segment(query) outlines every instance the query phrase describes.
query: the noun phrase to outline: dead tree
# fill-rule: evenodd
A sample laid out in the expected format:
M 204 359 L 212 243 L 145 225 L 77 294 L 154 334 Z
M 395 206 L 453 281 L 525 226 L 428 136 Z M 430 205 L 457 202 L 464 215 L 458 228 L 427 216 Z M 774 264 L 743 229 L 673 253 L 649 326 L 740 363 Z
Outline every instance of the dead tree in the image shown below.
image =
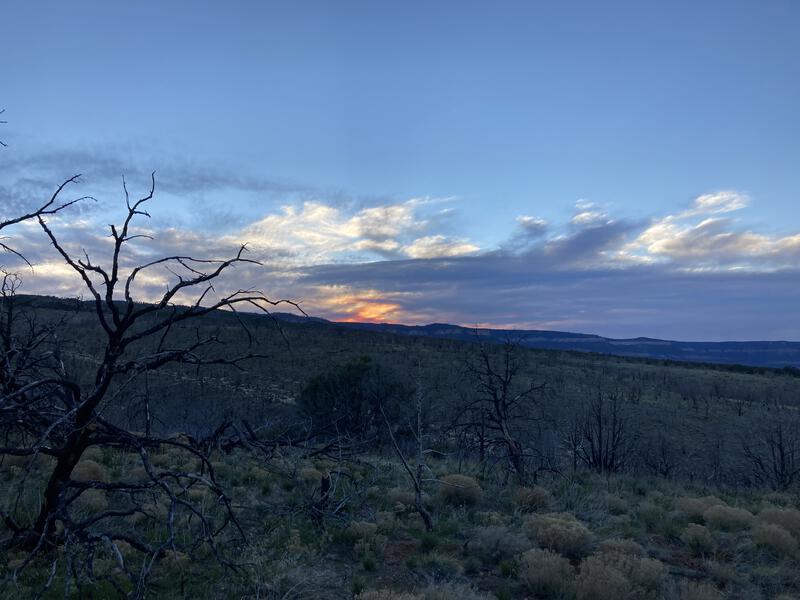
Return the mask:
M 800 421 L 787 409 L 778 411 L 776 416 L 771 417 L 770 422 L 754 435 L 742 439 L 743 452 L 750 465 L 751 474 L 756 483 L 768 486 L 775 490 L 782 491 L 789 490 L 800 478 Z
M 60 196 L 67 187 L 78 182 L 82 176 L 79 174 L 71 177 L 62 183 L 48 199 L 36 208 L 16 215 L 4 215 L 0 214 L 0 232 L 15 225 L 28 221 L 40 219 L 43 217 L 54 215 L 79 202 L 93 198 L 90 196 L 85 196 L 66 201 L 61 201 Z M 22 260 L 30 266 L 29 261 L 25 258 L 24 254 L 6 243 L 2 237 L 0 237 L 0 250 L 11 254 Z
M 132 241 L 149 237 L 133 231 L 134 220 L 149 216 L 144 207 L 154 196 L 155 180 L 152 176 L 148 194 L 132 202 L 124 183 L 126 214 L 121 225 L 111 225 L 110 258 L 105 266 L 93 262 L 89 255 L 74 256 L 45 218 L 75 202 L 56 203 L 60 192 L 77 177 L 62 184 L 47 204 L 23 218 L 35 218 L 54 249 L 82 282 L 104 341 L 90 381 L 69 376 L 55 356 L 43 369 L 29 369 L 0 395 L 0 424 L 6 433 L 0 456 L 28 458 L 31 465 L 39 457 L 48 457 L 38 515 L 29 523 L 4 508 L 0 516 L 12 536 L 5 545 L 29 550 L 28 558 L 17 572 L 39 556 L 64 546 L 82 551 L 84 580 L 93 580 L 92 558 L 99 547 L 110 547 L 141 596 L 155 560 L 180 548 L 190 556 L 202 546 L 224 564 L 231 565 L 222 555 L 215 539 L 231 525 L 244 537 L 228 498 L 217 482 L 209 455 L 179 437 L 160 437 L 131 430 L 106 416 L 106 410 L 138 376 L 174 365 L 224 365 L 240 369 L 243 362 L 261 356 L 251 351 L 232 357 L 221 351 L 223 341 L 215 335 L 205 335 L 197 327 L 193 341 L 175 341 L 175 331 L 221 309 L 234 312 L 241 306 L 264 312 L 283 301 L 273 301 L 257 290 L 241 289 L 211 298 L 222 276 L 235 266 L 260 264 L 246 257 L 246 247 L 242 245 L 232 257 L 220 260 L 199 259 L 183 255 L 166 256 L 136 265 L 128 260 L 126 250 Z M 85 453 L 92 448 L 105 448 L 136 457 L 141 464 L 140 475 L 113 482 L 85 474 L 78 478 L 72 475 Z M 165 537 L 157 542 L 143 537 L 120 525 L 122 520 L 139 515 L 153 517 L 144 501 L 157 495 L 165 501 L 163 513 L 157 515 L 166 529 Z M 143 304 L 133 299 L 136 280 L 158 269 L 171 273 L 174 278 L 155 303 Z M 168 448 L 188 454 L 199 466 L 198 470 L 155 466 L 150 455 Z M 204 489 L 216 499 L 221 513 L 216 521 L 192 502 L 190 490 Z M 109 506 L 79 517 L 73 509 L 90 489 L 105 497 Z M 118 545 L 122 541 L 140 555 L 136 574 L 124 563 Z M 196 530 L 187 543 L 180 541 L 176 532 L 181 523 Z M 5 221 L 2 226 L 22 220 L 17 218 Z M 71 567 L 75 580 L 81 579 Z
M 578 459 L 587 467 L 599 473 L 608 474 L 619 472 L 625 467 L 630 456 L 633 442 L 628 420 L 618 394 L 598 390 L 596 396 L 590 400 L 584 414 L 579 419 L 573 433 L 576 437 L 572 445 Z
M 428 469 L 425 459 L 426 450 L 424 442 L 423 419 L 423 405 L 424 395 L 420 371 L 422 367 L 418 367 L 415 395 L 415 422 L 412 428 L 413 435 L 415 439 L 415 464 L 413 469 L 398 443 L 392 425 L 382 404 L 380 408 L 394 450 L 400 459 L 414 490 L 415 508 L 423 521 L 426 531 L 431 532 L 434 527 L 433 518 L 429 510 L 425 507 L 423 499 L 423 484 L 425 480 L 424 474 Z
M 507 340 L 497 352 L 482 342 L 478 343 L 476 357 L 466 362 L 466 369 L 475 386 L 475 397 L 463 406 L 455 421 L 455 426 L 475 431 L 480 441 L 480 453 L 482 457 L 491 448 L 502 448 L 518 482 L 523 485 L 527 482 L 526 453 L 518 434 L 520 427 L 529 427 L 531 421 L 541 420 L 541 416 L 534 414 L 537 408 L 536 395 L 543 391 L 547 385 L 529 379 L 525 380 L 521 374 L 520 346 L 518 342 Z

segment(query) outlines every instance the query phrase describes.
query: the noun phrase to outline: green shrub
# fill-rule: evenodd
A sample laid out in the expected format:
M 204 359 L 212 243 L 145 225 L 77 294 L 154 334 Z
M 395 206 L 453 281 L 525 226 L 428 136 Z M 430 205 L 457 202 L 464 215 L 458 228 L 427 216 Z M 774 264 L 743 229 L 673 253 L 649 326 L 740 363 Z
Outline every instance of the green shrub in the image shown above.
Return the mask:
M 789 531 L 779 525 L 770 523 L 759 523 L 754 530 L 753 535 L 753 540 L 755 544 L 762 547 L 766 547 L 779 556 L 792 557 L 796 556 L 798 551 L 798 541 L 793 537 Z
M 694 556 L 706 556 L 712 553 L 716 549 L 716 544 L 712 534 L 705 526 L 692 523 L 687 526 L 680 538 L 688 547 Z
M 433 552 L 419 557 L 414 561 L 414 570 L 423 575 L 424 577 L 434 581 L 444 581 L 451 580 L 459 576 L 463 572 L 463 568 L 460 562 L 456 559 L 447 555 Z
M 439 489 L 440 496 L 445 503 L 458 506 L 467 505 L 476 505 L 481 501 L 483 492 L 481 487 L 475 479 L 468 476 L 457 474 L 453 474 L 441 477 Z
M 618 570 L 609 566 L 600 556 L 591 556 L 583 561 L 580 568 L 580 572 L 576 581 L 576 600 L 619 600 L 627 598 L 631 594 L 632 588 L 630 581 Z
M 540 549 L 533 549 L 523 553 L 518 570 L 518 578 L 532 593 L 547 598 L 568 597 L 572 593 L 574 572 L 568 560 L 557 553 L 550 550 Z
M 645 552 L 643 547 L 635 541 L 628 539 L 624 539 L 612 538 L 601 542 L 598 546 L 598 552 L 608 554 L 615 553 L 624 554 L 641 557 L 645 556 Z
M 743 509 L 721 505 L 715 505 L 710 507 L 703 512 L 703 520 L 711 527 L 715 529 L 727 531 L 737 531 L 748 528 L 752 524 L 754 517 L 749 511 Z
M 789 508 L 774 508 L 770 507 L 761 511 L 758 516 L 759 521 L 779 526 L 791 533 L 796 538 L 800 539 L 800 510 Z
M 419 540 L 419 549 L 422 553 L 426 553 L 430 552 L 436 548 L 438 544 L 438 540 L 436 536 L 430 533 L 424 533 Z
M 370 571 L 370 572 L 375 570 L 377 565 L 375 557 L 371 554 L 366 554 L 362 559 L 362 566 L 365 571 Z
M 723 600 L 723 594 L 716 589 L 713 585 L 703 582 L 684 581 L 681 585 L 679 595 L 680 600 Z
M 80 481 L 96 481 L 106 483 L 110 481 L 106 467 L 95 461 L 90 459 L 83 459 L 74 468 L 70 476 L 73 480 Z
M 701 498 L 687 497 L 678 497 L 675 502 L 675 507 L 689 516 L 690 519 L 697 521 L 702 520 L 704 512 L 713 506 L 720 505 L 725 505 L 726 503 L 720 499 L 714 496 L 706 496 Z
M 350 540 L 354 541 L 366 539 L 369 539 L 375 536 L 377 532 L 377 526 L 375 523 L 367 522 L 355 521 L 350 523 L 350 524 L 345 531 L 345 537 Z
M 657 597 L 663 584 L 664 576 L 664 566 L 660 561 L 629 553 L 614 550 L 601 552 L 598 557 L 607 567 L 612 568 L 623 574 L 630 583 L 636 597 Z
M 380 590 L 374 590 L 362 591 L 356 595 L 356 600 L 421 600 L 421 596 L 405 592 L 398 592 L 386 589 L 382 589 Z
M 487 594 L 480 592 L 468 584 L 461 584 L 448 582 L 429 586 L 423 589 L 418 596 L 419 600 L 491 600 L 491 596 Z
M 518 509 L 523 512 L 540 512 L 550 510 L 552 503 L 552 498 L 549 492 L 544 488 L 540 486 L 525 487 L 521 486 L 514 491 L 513 498 L 513 502 Z
M 516 563 L 512 560 L 506 559 L 501 561 L 499 565 L 499 569 L 501 576 L 508 578 L 512 576 L 516 571 Z
M 519 532 L 513 531 L 504 526 L 489 526 L 487 527 L 480 527 L 476 529 L 468 545 L 469 550 L 475 552 L 485 563 L 497 564 L 502 560 L 515 557 L 532 546 L 526 535 Z
M 556 551 L 568 557 L 579 558 L 586 554 L 592 541 L 592 533 L 573 516 L 567 513 L 554 513 L 546 515 L 533 515 L 528 518 L 525 523 L 529 536 L 543 547 Z
M 108 503 L 106 495 L 103 491 L 95 489 L 86 490 L 76 499 L 75 504 L 81 509 L 91 513 L 97 513 L 101 512 L 107 508 Z
M 605 498 L 605 502 L 608 512 L 614 515 L 620 515 L 625 514 L 629 511 L 628 503 L 620 497 L 612 494 L 606 494 Z

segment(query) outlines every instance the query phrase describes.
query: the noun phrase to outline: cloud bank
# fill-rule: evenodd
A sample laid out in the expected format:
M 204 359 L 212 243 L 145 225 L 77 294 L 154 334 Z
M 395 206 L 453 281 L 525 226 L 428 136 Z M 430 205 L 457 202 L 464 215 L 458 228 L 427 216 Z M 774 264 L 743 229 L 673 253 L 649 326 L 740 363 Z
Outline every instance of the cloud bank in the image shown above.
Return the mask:
M 229 256 L 241 242 L 249 244 L 250 256 L 264 264 L 236 269 L 226 281 L 227 289 L 258 287 L 277 297 L 299 300 L 309 314 L 340 320 L 388 321 L 409 323 L 448 322 L 466 325 L 582 331 L 620 337 L 646 336 L 693 340 L 752 339 L 800 339 L 800 320 L 794 314 L 800 298 L 800 232 L 785 234 L 757 231 L 737 216 L 752 200 L 743 192 L 724 190 L 703 193 L 681 209 L 640 222 L 613 215 L 613 209 L 584 200 L 576 201 L 571 217 L 563 223 L 547 222 L 533 212 L 519 216 L 490 248 L 454 233 L 458 200 L 430 198 L 354 200 L 341 195 L 331 197 L 312 187 L 280 185 L 266 179 L 229 177 L 188 169 L 158 185 L 158 191 L 190 201 L 193 193 L 211 194 L 224 210 L 224 196 L 243 191 L 251 194 L 252 206 L 235 206 L 239 219 L 225 220 L 223 211 L 191 222 L 159 226 L 157 198 L 150 207 L 155 219 L 140 221 L 138 232 L 152 237 L 131 244 L 127 267 L 159 255 L 182 254 L 217 257 Z M 9 233 L 35 265 L 33 272 L 23 272 L 27 292 L 80 295 L 79 282 L 48 245 L 38 226 L 28 223 Z M 50 224 L 73 253 L 87 252 L 98 263 L 108 254 L 107 217 L 120 215 L 119 207 L 106 203 L 52 219 Z M 8 215 L 40 197 L 50 185 L 43 166 L 59 162 L 52 157 L 40 164 L 17 163 L 16 179 L 0 187 L 0 212 Z M 138 290 L 141 299 L 154 299 L 174 274 L 156 270 L 143 279 Z M 111 160 L 101 163 L 93 181 L 108 186 L 121 170 L 119 163 Z M 289 199 L 282 203 L 260 201 L 268 194 Z

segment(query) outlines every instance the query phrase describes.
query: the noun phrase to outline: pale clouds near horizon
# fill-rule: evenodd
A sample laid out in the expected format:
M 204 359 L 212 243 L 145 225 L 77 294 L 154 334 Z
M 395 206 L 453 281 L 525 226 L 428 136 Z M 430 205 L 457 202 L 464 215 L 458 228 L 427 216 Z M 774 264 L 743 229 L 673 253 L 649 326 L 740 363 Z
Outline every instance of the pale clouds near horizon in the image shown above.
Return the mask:
M 798 279 L 788 276 L 800 266 L 800 232 L 769 232 L 737 215 L 757 200 L 735 189 L 704 192 L 672 213 L 635 221 L 616 214 L 613 205 L 578 199 L 564 223 L 548 222 L 533 211 L 518 216 L 493 245 L 481 244 L 458 232 L 458 198 L 415 198 L 366 202 L 326 200 L 324 192 L 313 190 L 300 199 L 274 204 L 265 210 L 256 205 L 246 215 L 223 226 L 159 226 L 159 194 L 149 207 L 154 219 L 139 221 L 137 231 L 153 237 L 132 244 L 126 267 L 159 255 L 186 254 L 208 257 L 228 257 L 240 243 L 248 243 L 250 257 L 265 265 L 236 269 L 218 289 L 257 288 L 275 296 L 300 300 L 308 313 L 334 319 L 420 323 L 438 321 L 496 326 L 577 330 L 623 336 L 649 335 L 681 339 L 800 338 L 800 326 L 780 314 L 798 293 Z M 36 267 L 25 274 L 25 292 L 78 295 L 82 292 L 79 280 L 49 248 L 39 228 L 28 224 L 9 232 L 9 241 L 25 251 Z M 88 206 L 50 222 L 72 252 L 86 252 L 101 264 L 109 246 L 104 218 L 121 212 L 108 204 L 95 208 Z M 174 275 L 160 270 L 141 279 L 141 300 L 153 300 Z M 180 194 L 202 185 L 230 189 L 233 183 L 209 174 L 204 178 L 183 177 L 182 189 L 167 186 L 167 194 Z M 19 181 L 4 190 L 2 212 L 15 210 L 25 201 L 13 202 L 14 194 L 35 187 L 30 181 Z M 235 186 L 258 190 L 266 187 L 253 179 Z

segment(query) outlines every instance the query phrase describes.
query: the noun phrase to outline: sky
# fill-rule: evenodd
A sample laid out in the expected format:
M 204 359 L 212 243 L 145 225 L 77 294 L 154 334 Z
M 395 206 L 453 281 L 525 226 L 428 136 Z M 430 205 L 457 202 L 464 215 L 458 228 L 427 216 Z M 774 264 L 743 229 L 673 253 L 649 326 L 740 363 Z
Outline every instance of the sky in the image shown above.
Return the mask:
M 0 10 L 0 108 L 4 108 L 0 155 L 0 217 L 33 205 L 74 173 L 83 179 L 65 193 L 96 197 L 51 220 L 52 228 L 74 249 L 101 263 L 108 250 L 107 225 L 124 217 L 123 174 L 133 195 L 147 193 L 150 171 L 156 171 L 156 195 L 138 228 L 154 238 L 133 243 L 128 264 L 160 252 L 225 257 L 243 242 L 263 267 L 239 269 L 225 281 L 230 288 L 257 287 L 272 297 L 298 300 L 309 314 L 333 319 L 566 330 L 620 337 L 643 336 L 690 340 L 800 339 L 800 210 L 800 35 L 800 4 L 791 0 L 740 1 L 520 2 L 89 2 L 7 2 Z M 26 292 L 78 295 L 82 288 L 34 225 L 22 225 L 7 234 L 35 265 L 32 270 L 3 255 L 4 268 L 21 270 Z M 140 299 L 154 299 L 172 275 L 160 272 L 142 284 Z

